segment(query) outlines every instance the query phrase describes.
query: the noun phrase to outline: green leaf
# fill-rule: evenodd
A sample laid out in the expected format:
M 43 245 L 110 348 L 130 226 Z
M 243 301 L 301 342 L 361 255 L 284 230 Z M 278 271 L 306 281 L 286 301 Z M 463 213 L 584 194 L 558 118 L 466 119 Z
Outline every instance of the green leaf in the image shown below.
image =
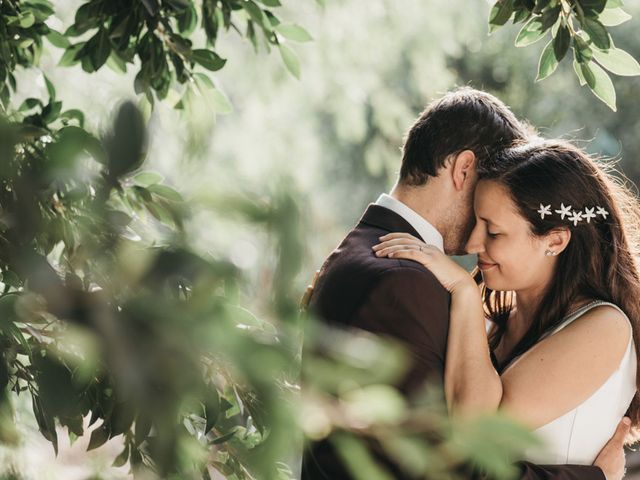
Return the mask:
M 272 31 L 271 24 L 261 8 L 257 4 L 251 0 L 246 1 L 242 2 L 242 6 L 249 15 L 253 21 L 268 31 Z
M 513 0 L 498 0 L 492 8 L 490 12 L 488 21 L 490 26 L 490 33 L 492 33 L 499 27 L 503 25 L 508 21 L 511 16 L 513 12 Z
M 546 46 L 543 51 L 540 58 L 538 68 L 538 75 L 535 82 L 540 81 L 552 74 L 556 70 L 558 66 L 558 61 L 554 52 L 554 41 L 550 41 Z
M 226 60 L 222 58 L 212 51 L 204 49 L 197 49 L 192 51 L 192 58 L 193 60 L 209 70 L 214 71 L 220 70 L 226 64 Z
M 599 15 L 598 19 L 603 25 L 608 26 L 616 26 L 626 22 L 633 17 L 621 8 L 607 8 Z
M 183 202 L 184 200 L 180 193 L 170 187 L 166 185 L 157 184 L 153 184 L 148 187 L 148 191 L 154 194 L 162 197 L 168 200 L 175 202 Z
M 108 59 L 111 52 L 111 45 L 107 30 L 101 29 L 89 42 L 92 48 L 90 56 L 94 71 L 100 69 Z
M 593 51 L 593 57 L 603 67 L 616 75 L 625 76 L 635 76 L 640 75 L 640 63 L 624 50 L 613 47 L 607 51 L 603 51 L 595 49 Z
M 132 180 L 134 184 L 144 187 L 148 187 L 151 185 L 157 184 L 163 181 L 164 177 L 158 173 L 150 171 L 145 171 L 139 173 L 132 177 Z
M 550 8 L 544 11 L 540 18 L 540 21 L 542 26 L 542 30 L 545 31 L 549 28 L 553 26 L 557 21 L 561 10 L 561 6 L 555 6 L 557 7 Z
M 580 4 L 587 14 L 586 10 L 588 10 L 600 13 L 604 10 L 608 0 L 578 0 Z
M 146 147 L 146 131 L 143 117 L 137 107 L 131 102 L 125 102 L 120 107 L 116 115 L 113 129 L 105 138 L 104 143 L 108 153 L 108 170 L 111 177 L 116 178 L 133 171 L 139 167 L 144 159 Z
M 516 38 L 515 45 L 517 47 L 524 47 L 535 43 L 544 37 L 546 32 L 542 29 L 542 25 L 539 19 L 534 17 L 525 24 L 521 29 Z
M 296 78 L 300 79 L 301 71 L 299 60 L 295 52 L 288 46 L 283 44 L 279 44 L 278 47 L 282 58 L 287 68 Z
M 293 41 L 300 42 L 308 42 L 313 40 L 312 36 L 303 28 L 301 26 L 293 24 L 287 25 L 279 24 L 281 25 L 276 26 L 275 30 L 286 38 Z
M 233 107 L 227 96 L 218 88 L 215 85 L 206 75 L 199 73 L 193 73 L 199 93 L 208 101 L 210 106 L 214 109 L 216 113 L 223 114 L 227 114 L 233 112 Z
M 277 7 L 281 6 L 281 4 L 279 0 L 257 0 L 261 3 L 266 6 L 271 7 Z
M 553 41 L 553 48 L 555 59 L 559 62 L 563 59 L 567 52 L 569 48 L 571 39 L 570 32 L 567 26 L 561 25 Z
M 109 438 L 109 433 L 105 426 L 101 424 L 101 426 L 92 431 L 89 443 L 87 449 L 87 451 L 97 448 L 104 444 Z
M 594 53 L 588 43 L 578 36 L 573 36 L 574 50 L 574 55 L 576 59 L 579 63 L 588 63 L 591 59 Z
M 15 323 L 18 319 L 16 311 L 16 301 L 21 297 L 17 294 L 11 292 L 0 297 L 0 331 L 4 332 L 9 336 L 13 336 L 16 341 L 23 347 L 25 355 L 32 356 L 31 348 L 21 331 L 16 325 Z M 6 270 L 3 274 L 3 283 L 9 284 L 10 280 Z
M 112 467 L 121 467 L 125 465 L 129 458 L 129 443 L 127 443 L 124 448 L 122 452 L 117 456 L 112 465 Z
M 110 54 L 110 55 L 106 63 L 108 67 L 117 73 L 123 74 L 127 72 L 126 62 L 119 56 L 115 50 Z
M 26 12 L 21 14 L 20 17 L 19 22 L 19 26 L 24 29 L 25 29 L 29 28 L 33 26 L 36 20 L 36 19 L 33 13 L 29 11 Z
M 531 11 L 530 11 L 525 8 L 521 8 L 523 9 L 518 10 L 517 9 L 513 19 L 513 23 L 515 24 L 523 22 L 530 19 L 532 15 Z
M 58 64 L 60 66 L 66 67 L 71 66 L 78 63 L 79 59 L 76 58 L 77 53 L 85 46 L 85 42 L 81 42 L 74 45 L 70 45 L 65 51 L 60 60 Z
M 624 5 L 622 0 L 608 0 L 606 4 L 605 9 L 609 9 L 622 7 Z
M 587 82 L 595 95 L 606 104 L 615 112 L 616 110 L 616 93 L 614 85 L 609 76 L 600 66 L 593 62 L 587 65 L 591 68 L 593 79 L 593 87 L 589 82 L 586 76 Z M 583 67 L 588 66 L 583 64 Z
M 60 48 L 67 48 L 70 46 L 70 42 L 67 37 L 57 31 L 50 28 L 48 33 L 46 37 L 53 46 Z
M 584 29 L 595 46 L 601 49 L 605 50 L 609 48 L 611 44 L 609 35 L 604 25 L 597 20 L 589 18 L 585 18 L 583 25 Z
M 579 81 L 580 81 L 580 86 L 583 87 L 587 84 L 587 82 L 582 74 L 582 69 L 580 68 L 580 64 L 575 59 L 573 62 L 573 70 L 575 71 Z
M 218 445 L 226 442 L 232 438 L 237 434 L 236 430 L 233 430 L 225 434 L 210 441 L 210 444 L 214 445 Z
M 70 109 L 66 111 L 65 111 L 60 114 L 60 118 L 67 119 L 73 119 L 77 120 L 80 127 L 84 127 L 84 113 L 81 111 L 77 109 Z
M 55 88 L 51 81 L 50 81 L 46 75 L 44 75 L 44 79 L 49 97 L 51 101 L 55 100 L 56 93 Z
M 587 85 L 592 89 L 594 89 L 596 85 L 596 78 L 594 74 L 592 69 L 590 68 L 589 63 L 580 63 L 580 69 L 582 73 L 584 79 Z

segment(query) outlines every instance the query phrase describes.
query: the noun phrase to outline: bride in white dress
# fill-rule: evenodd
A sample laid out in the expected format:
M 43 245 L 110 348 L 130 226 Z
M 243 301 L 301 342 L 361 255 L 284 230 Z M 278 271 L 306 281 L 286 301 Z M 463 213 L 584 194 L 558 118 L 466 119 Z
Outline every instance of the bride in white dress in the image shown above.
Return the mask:
M 451 294 L 450 322 L 445 373 L 445 391 L 448 405 L 453 414 L 503 410 L 534 430 L 544 441 L 543 447 L 528 451 L 526 460 L 548 464 L 592 464 L 625 413 L 633 423 L 627 444 L 636 441 L 640 422 L 640 405 L 637 393 L 637 352 L 640 329 L 640 274 L 636 260 L 640 243 L 640 210 L 636 198 L 586 153 L 566 142 L 540 141 L 508 149 L 495 160 L 496 170 L 480 171 L 474 201 L 476 224 L 467 244 L 467 251 L 478 255 L 478 268 L 473 277 L 437 249 L 407 234 L 391 234 L 381 238 L 382 243 L 374 247 L 377 255 L 418 261 L 433 273 Z

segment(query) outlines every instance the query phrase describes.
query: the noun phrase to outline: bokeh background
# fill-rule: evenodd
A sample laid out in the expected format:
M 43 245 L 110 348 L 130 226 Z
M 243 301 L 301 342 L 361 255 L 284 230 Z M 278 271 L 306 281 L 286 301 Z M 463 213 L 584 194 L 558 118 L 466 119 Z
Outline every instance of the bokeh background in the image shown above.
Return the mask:
M 618 96 L 618 112 L 613 112 L 578 83 L 570 63 L 564 61 L 550 78 L 536 84 L 537 62 L 545 41 L 522 49 L 513 46 L 518 27 L 508 26 L 489 36 L 487 22 L 490 5 L 484 1 L 415 0 L 326 0 L 325 5 L 289 0 L 282 16 L 306 27 L 315 41 L 293 46 L 301 58 L 302 74 L 299 81 L 286 71 L 277 53 L 254 52 L 250 44 L 232 32 L 220 38 L 217 51 L 231 61 L 214 77 L 234 108 L 226 114 L 215 114 L 205 105 L 187 115 L 172 108 L 178 97 L 157 104 L 150 116 L 150 146 L 146 168 L 159 172 L 192 203 L 193 212 L 185 228 L 201 253 L 228 251 L 231 259 L 250 279 L 245 293 L 249 306 L 259 313 L 270 302 L 268 282 L 276 261 L 267 237 L 225 212 L 224 200 L 241 192 L 268 196 L 284 187 L 295 194 L 303 215 L 291 220 L 303 240 L 304 261 L 296 282 L 300 295 L 323 259 L 357 221 L 367 205 L 392 187 L 399 165 L 403 135 L 427 103 L 453 87 L 467 85 L 490 91 L 508 104 L 519 118 L 528 120 L 545 136 L 573 139 L 593 154 L 618 160 L 618 169 L 636 184 L 640 181 L 639 79 L 613 77 Z M 84 453 L 83 438 L 73 445 L 61 445 L 61 453 L 55 461 L 51 445 L 39 435 L 27 402 L 16 408 L 24 439 L 20 448 L 2 451 L 3 463 L 14 465 L 29 477 L 74 479 L 102 473 L 119 451 L 116 439 L 90 454 Z M 135 98 L 132 85 L 135 70 L 124 75 L 105 69 L 89 75 L 77 67 L 65 68 L 56 66 L 62 51 L 51 50 L 42 57 L 41 69 L 52 79 L 66 108 L 79 108 L 88 113 L 87 126 L 103 130 L 122 99 Z M 640 59 L 637 28 L 640 17 L 640 1 L 629 0 L 625 8 L 635 18 L 611 31 L 615 44 Z M 43 76 L 34 70 L 19 72 L 17 103 L 30 96 L 47 96 Z M 80 1 L 58 0 L 51 26 L 61 30 L 70 24 Z M 126 478 L 127 468 L 110 470 L 110 478 Z M 631 455 L 630 466 L 637 462 Z

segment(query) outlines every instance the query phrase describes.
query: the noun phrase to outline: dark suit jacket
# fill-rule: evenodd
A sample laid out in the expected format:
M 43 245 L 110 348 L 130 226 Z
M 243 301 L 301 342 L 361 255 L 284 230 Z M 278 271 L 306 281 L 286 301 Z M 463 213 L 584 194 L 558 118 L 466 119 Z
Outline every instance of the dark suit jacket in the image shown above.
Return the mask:
M 411 356 L 412 362 L 405 377 L 397 384 L 401 391 L 409 397 L 428 380 L 443 383 L 449 317 L 450 296 L 429 270 L 414 262 L 400 259 L 378 258 L 370 248 L 379 242 L 379 237 L 391 232 L 404 232 L 420 237 L 414 228 L 400 216 L 388 209 L 377 205 L 370 205 L 357 225 L 327 259 L 321 269 L 309 301 L 309 309 L 319 318 L 331 325 L 357 328 L 394 338 L 404 344 Z M 329 442 L 321 441 L 310 445 L 303 458 L 302 480 L 346 480 L 351 478 L 341 463 L 339 457 Z M 600 468 L 588 466 L 539 466 L 521 463 L 522 479 L 591 480 L 606 480 Z M 384 455 L 377 445 L 370 444 L 371 454 L 399 480 L 412 478 Z

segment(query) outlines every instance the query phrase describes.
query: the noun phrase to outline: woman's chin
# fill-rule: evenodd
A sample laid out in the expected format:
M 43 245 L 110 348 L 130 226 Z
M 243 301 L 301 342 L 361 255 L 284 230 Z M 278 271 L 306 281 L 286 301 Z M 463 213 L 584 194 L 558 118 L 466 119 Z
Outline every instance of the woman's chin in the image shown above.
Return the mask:
M 482 276 L 484 284 L 488 289 L 495 291 L 505 290 L 503 283 L 496 279 L 490 272 L 486 273 L 482 272 Z

